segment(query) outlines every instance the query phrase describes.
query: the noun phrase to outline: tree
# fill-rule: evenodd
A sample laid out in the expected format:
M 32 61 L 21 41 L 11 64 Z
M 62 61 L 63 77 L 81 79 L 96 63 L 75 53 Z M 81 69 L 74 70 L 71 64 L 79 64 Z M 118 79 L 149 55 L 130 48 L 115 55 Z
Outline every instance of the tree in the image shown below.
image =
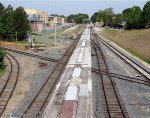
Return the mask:
M 128 9 L 124 9 L 122 13 L 125 19 L 128 20 L 129 15 L 132 11 L 132 8 L 126 8 Z
M 0 50 L 0 70 L 3 69 L 4 69 L 5 65 L 4 67 L 4 62 L 3 62 L 5 54 L 3 54 L 5 53 Z
M 94 23 L 98 20 L 96 19 L 98 15 L 98 12 L 95 12 L 91 17 L 91 21 Z
M 8 39 L 9 40 L 14 39 L 15 31 L 14 23 L 13 16 L 13 9 L 11 5 L 7 5 L 9 6 L 7 7 L 3 16 L 3 22 L 2 20 L 3 23 L 2 27 L 3 29 L 3 33 L 2 31 L 3 37 L 4 39 Z
M 107 8 L 102 12 L 103 16 L 103 21 L 105 25 L 111 25 L 111 23 L 112 25 L 111 20 L 113 16 L 113 9 L 111 8 Z
M 111 23 L 112 25 L 111 20 L 113 16 L 113 9 L 111 8 L 107 8 L 104 10 L 99 10 L 99 11 L 94 13 L 91 18 L 92 22 L 104 22 L 105 25 L 111 25 Z
M 4 17 L 3 16 L 4 10 L 5 12 L 5 8 L 0 2 L 0 37 L 2 37 L 2 31 L 3 31 L 2 27 L 3 25 L 2 20 Z M 4 54 L 0 49 L 0 69 L 4 69 L 4 61 L 3 63 L 4 58 Z
M 74 15 L 72 14 L 67 17 L 68 21 L 69 22 L 73 22 Z
M 123 14 L 119 13 L 120 14 L 115 14 L 114 17 L 115 18 L 113 23 L 114 25 L 118 25 L 122 23 L 124 20 L 125 22 L 124 16 L 123 18 Z
M 4 14 L 5 8 L 0 2 L 0 39 L 2 37 L 3 31 L 3 26 Z
M 14 15 L 15 27 L 15 31 L 17 31 L 17 36 L 19 40 L 22 40 L 26 38 L 27 37 L 27 33 L 30 29 L 30 27 L 27 14 L 25 13 L 27 12 L 25 12 L 23 7 L 19 7 L 15 9 L 17 10 L 14 11 Z
M 73 21 L 77 23 L 77 24 L 81 24 L 83 21 L 83 19 L 88 19 L 90 17 L 86 14 L 79 13 L 77 14 L 72 14 L 68 16 L 68 21 L 71 22 Z
M 144 6 L 142 14 L 143 21 L 145 26 L 148 27 L 150 27 L 150 1 L 148 1 Z
M 62 15 L 55 14 L 51 14 L 50 16 L 59 17 L 66 18 L 66 16 Z
M 141 7 L 135 6 L 134 7 L 126 9 L 122 12 L 127 22 L 126 24 L 126 28 L 129 29 L 136 29 L 141 28 L 141 14 L 142 12 L 140 8 Z
M 7 5 L 9 6 L 5 9 L 5 8 L 0 2 L 0 35 L 1 39 L 4 39 L 11 40 L 15 39 L 16 30 L 18 34 L 18 39 L 20 40 L 26 38 L 27 34 L 27 31 L 31 29 L 30 28 L 27 14 L 26 13 L 22 7 L 18 7 L 14 12 L 13 9 L 11 5 Z
M 65 18 L 67 17 L 63 15 L 59 15 L 60 17 Z

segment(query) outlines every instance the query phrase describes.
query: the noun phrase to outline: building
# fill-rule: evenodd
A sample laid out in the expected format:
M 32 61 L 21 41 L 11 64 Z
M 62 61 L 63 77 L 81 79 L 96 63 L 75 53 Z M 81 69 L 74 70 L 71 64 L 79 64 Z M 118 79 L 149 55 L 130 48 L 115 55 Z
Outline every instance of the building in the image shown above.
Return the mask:
M 49 16 L 48 18 L 49 26 L 50 29 L 54 29 L 55 28 L 54 23 L 54 17 L 53 16 Z
M 44 28 L 45 30 L 48 29 L 48 13 L 41 11 L 37 10 L 36 13 L 37 14 L 40 16 L 40 21 L 44 22 Z
M 25 11 L 28 15 L 28 18 L 30 22 L 31 26 L 32 33 L 33 32 L 43 32 L 41 31 L 45 30 L 49 28 L 48 25 L 48 14 L 45 12 L 37 10 L 31 9 L 25 9 Z
M 53 16 L 48 16 L 48 12 L 47 14 L 46 12 L 33 9 L 25 9 L 25 11 L 28 15 L 28 18 L 30 22 L 31 26 L 32 33 L 33 32 L 42 32 L 43 30 L 54 29 L 55 29 L 55 24 L 56 26 L 56 28 L 59 29 L 67 25 L 67 18 L 58 17 L 57 15 L 57 17 Z
M 67 18 L 58 17 L 50 16 L 48 18 L 49 23 L 49 27 L 50 29 L 54 29 L 55 28 L 55 24 L 56 22 L 56 27 L 59 28 L 61 28 L 67 25 Z
M 67 24 L 67 18 L 62 18 L 62 26 L 66 26 Z
M 39 17 L 41 17 L 39 15 L 35 14 L 28 14 L 28 18 L 30 22 L 31 27 L 31 31 L 34 32 L 41 32 L 44 28 L 43 22 L 41 21 Z
M 62 18 L 60 17 L 49 16 L 49 27 L 50 29 L 54 29 L 55 28 L 55 24 L 56 22 L 56 27 L 59 28 L 63 27 L 62 26 Z
M 62 17 L 54 17 L 54 22 L 55 20 L 56 26 L 57 28 L 61 28 L 62 26 Z

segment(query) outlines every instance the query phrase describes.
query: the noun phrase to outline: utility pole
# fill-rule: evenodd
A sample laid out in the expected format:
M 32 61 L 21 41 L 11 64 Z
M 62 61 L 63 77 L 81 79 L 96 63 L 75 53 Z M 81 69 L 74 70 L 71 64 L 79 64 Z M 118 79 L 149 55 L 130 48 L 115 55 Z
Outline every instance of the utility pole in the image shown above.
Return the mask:
M 44 17 L 45 27 L 45 31 L 47 29 L 46 24 L 47 23 L 46 19 L 47 15 L 46 17 L 46 12 L 44 12 Z
M 55 16 L 54 18 L 55 26 L 55 47 L 56 45 L 56 37 L 57 39 L 56 31 L 57 33 L 56 23 L 57 17 Z M 56 15 L 56 0 L 55 1 L 55 15 Z
M 57 33 L 56 22 L 56 18 L 57 18 L 56 16 L 54 22 L 55 20 L 55 47 L 56 45 L 56 40 L 57 36 L 56 31 Z

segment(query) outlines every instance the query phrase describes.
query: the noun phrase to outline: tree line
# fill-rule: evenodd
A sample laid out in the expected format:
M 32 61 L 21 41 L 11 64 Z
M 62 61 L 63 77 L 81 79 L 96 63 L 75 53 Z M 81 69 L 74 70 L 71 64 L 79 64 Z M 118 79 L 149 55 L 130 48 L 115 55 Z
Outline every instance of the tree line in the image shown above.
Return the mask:
M 10 5 L 9 4 L 6 8 L 3 6 L 4 5 L 0 3 L 0 40 L 7 40 L 12 41 L 16 39 L 16 36 L 18 40 L 22 40 L 26 38 L 27 36 L 27 32 L 30 31 L 30 27 L 28 19 L 28 16 L 24 10 L 24 8 L 23 7 L 19 7 L 14 10 L 13 11 L 13 7 Z
M 103 22 L 105 27 L 106 26 L 114 27 L 118 27 L 120 26 L 122 22 L 126 22 L 126 29 L 134 29 L 149 28 L 150 26 L 150 1 L 148 1 L 144 6 L 144 7 L 142 10 L 140 7 L 136 6 L 134 6 L 131 8 L 124 9 L 122 13 L 116 14 L 114 13 L 112 8 L 107 8 L 104 10 L 100 10 L 92 15 L 91 19 L 93 23 L 98 22 Z M 0 39 L 14 41 L 12 40 L 16 40 L 16 36 L 18 40 L 22 40 L 26 38 L 27 36 L 27 32 L 31 30 L 31 28 L 29 24 L 28 16 L 24 10 L 24 8 L 23 7 L 19 7 L 14 10 L 13 11 L 13 7 L 10 5 L 9 5 L 5 8 L 0 2 Z M 78 24 L 79 24 L 83 23 L 83 19 L 89 19 L 89 17 L 87 14 L 79 13 L 77 14 L 72 14 L 67 17 L 69 23 L 70 22 L 74 22 Z M 62 15 L 61 17 L 66 17 Z M 54 15 L 55 17 L 55 14 L 51 14 Z
M 58 17 L 67 18 L 66 16 L 57 14 L 51 14 L 50 16 Z
M 122 13 L 116 14 L 114 13 L 112 8 L 107 8 L 104 10 L 99 10 L 99 11 L 94 13 L 91 18 L 91 19 L 93 23 L 98 22 L 103 22 L 104 24 L 104 26 L 117 27 L 118 27 L 122 24 L 120 23 L 126 22 L 125 28 L 128 29 L 136 29 L 149 28 L 150 26 L 150 1 L 148 1 L 144 6 L 142 10 L 139 6 L 134 6 L 131 8 L 124 9 Z
M 68 16 L 68 22 L 74 22 L 78 24 L 79 24 L 83 23 L 83 19 L 89 19 L 89 16 L 86 14 L 79 13 L 77 14 L 72 14 Z

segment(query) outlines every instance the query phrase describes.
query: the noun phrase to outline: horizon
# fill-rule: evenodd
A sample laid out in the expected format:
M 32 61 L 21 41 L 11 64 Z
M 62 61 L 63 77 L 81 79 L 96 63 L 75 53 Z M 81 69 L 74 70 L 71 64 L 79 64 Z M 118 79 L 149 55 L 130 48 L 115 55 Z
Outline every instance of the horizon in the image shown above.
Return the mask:
M 131 0 L 133 1 L 125 0 L 81 0 L 71 0 L 73 1 L 65 0 L 35 0 L 37 1 L 31 0 L 1 0 L 1 3 L 6 7 L 10 4 L 14 9 L 18 7 L 19 6 L 21 6 L 27 9 L 34 9 L 44 11 L 48 13 L 49 15 L 51 14 L 55 14 L 67 16 L 71 14 L 76 14 L 81 13 L 88 14 L 90 18 L 96 11 L 103 10 L 107 8 L 113 8 L 114 13 L 122 13 L 123 10 L 127 8 L 130 8 L 134 6 L 139 6 L 142 10 L 143 8 L 143 7 L 148 0 Z

